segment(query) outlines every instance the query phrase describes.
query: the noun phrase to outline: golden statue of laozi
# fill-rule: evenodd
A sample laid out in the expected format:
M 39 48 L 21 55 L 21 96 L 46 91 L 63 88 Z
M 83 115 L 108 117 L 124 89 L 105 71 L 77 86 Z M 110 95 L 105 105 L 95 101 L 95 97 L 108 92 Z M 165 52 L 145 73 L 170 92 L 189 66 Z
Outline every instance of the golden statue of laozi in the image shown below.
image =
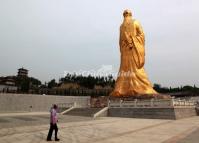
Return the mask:
M 110 95 L 112 96 L 116 96 L 120 97 L 124 96 L 128 96 L 145 95 L 152 96 L 158 93 L 153 89 L 152 85 L 148 79 L 144 69 L 145 57 L 145 37 L 142 29 L 141 26 L 137 20 L 133 19 L 132 18 L 132 14 L 130 10 L 125 10 L 123 14 L 124 18 L 124 20 L 120 27 L 120 37 L 119 41 L 121 56 L 121 62 L 118 76 L 116 81 L 114 90 L 113 91 Z

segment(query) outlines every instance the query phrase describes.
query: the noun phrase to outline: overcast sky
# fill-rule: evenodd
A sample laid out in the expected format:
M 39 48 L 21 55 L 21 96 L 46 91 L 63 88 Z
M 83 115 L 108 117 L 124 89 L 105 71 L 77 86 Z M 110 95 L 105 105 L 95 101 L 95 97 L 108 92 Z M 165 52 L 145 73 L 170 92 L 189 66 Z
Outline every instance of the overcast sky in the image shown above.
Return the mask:
M 0 0 L 0 76 L 12 75 L 16 75 L 18 68 L 23 67 L 30 70 L 29 75 L 38 78 L 44 82 L 54 78 L 58 79 L 63 76 L 64 71 L 72 71 L 98 69 L 103 65 L 112 65 L 117 73 L 120 62 L 120 57 L 118 41 L 119 37 L 119 27 L 123 19 L 122 14 L 124 9 L 131 9 L 135 18 L 140 22 L 144 30 L 146 38 L 146 59 L 145 68 L 152 83 L 159 83 L 164 86 L 196 85 L 199 86 L 199 7 L 199 0 Z

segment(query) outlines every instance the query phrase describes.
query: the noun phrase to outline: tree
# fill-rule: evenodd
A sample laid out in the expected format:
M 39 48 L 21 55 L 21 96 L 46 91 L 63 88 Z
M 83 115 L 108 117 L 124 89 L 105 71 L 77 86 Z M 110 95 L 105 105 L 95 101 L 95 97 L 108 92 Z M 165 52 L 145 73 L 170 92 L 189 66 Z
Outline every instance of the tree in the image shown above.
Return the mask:
M 37 87 L 41 85 L 41 81 L 33 77 L 31 77 L 29 78 L 32 85 L 37 86 Z
M 57 84 L 55 80 L 56 79 L 52 79 L 49 83 L 48 81 L 48 88 L 52 88 L 57 86 Z
M 156 83 L 155 82 L 153 88 L 158 91 L 159 90 L 161 89 L 161 85 Z
M 115 82 L 115 80 L 114 80 L 112 75 L 110 75 L 105 77 L 101 76 L 103 77 L 98 76 L 96 77 L 91 75 L 85 76 L 81 75 L 71 74 L 68 73 L 65 77 L 60 79 L 59 81 L 62 83 L 76 83 L 83 87 L 91 89 L 93 89 L 95 85 L 99 85 L 103 87 L 105 86 L 109 86 L 113 87 Z

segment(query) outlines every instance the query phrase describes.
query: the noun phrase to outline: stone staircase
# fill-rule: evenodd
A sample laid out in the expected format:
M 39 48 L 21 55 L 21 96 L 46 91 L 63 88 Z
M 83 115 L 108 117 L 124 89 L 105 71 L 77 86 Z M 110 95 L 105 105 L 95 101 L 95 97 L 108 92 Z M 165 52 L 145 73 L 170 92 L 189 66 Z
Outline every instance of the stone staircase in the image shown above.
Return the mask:
M 59 113 L 60 113 L 70 108 L 68 107 L 59 107 L 58 112 Z
M 101 110 L 103 108 L 75 108 L 70 111 L 64 114 L 65 115 L 80 116 L 94 117 L 93 116 L 93 115 Z

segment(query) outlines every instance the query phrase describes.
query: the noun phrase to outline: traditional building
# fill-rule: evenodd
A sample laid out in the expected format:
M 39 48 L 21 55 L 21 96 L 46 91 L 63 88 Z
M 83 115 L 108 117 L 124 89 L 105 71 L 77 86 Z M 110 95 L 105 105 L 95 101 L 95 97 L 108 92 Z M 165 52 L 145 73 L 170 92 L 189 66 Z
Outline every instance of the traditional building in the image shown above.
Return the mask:
M 7 76 L 3 78 L 2 82 L 6 85 L 14 86 L 15 84 L 15 77 L 13 76 Z
M 28 70 L 23 68 L 23 67 L 19 69 L 18 70 L 18 76 L 19 76 L 22 77 L 20 76 L 28 77 Z
M 5 77 L 0 77 L 0 92 L 17 92 L 17 86 L 15 84 L 15 77 L 13 76 L 9 76 Z

